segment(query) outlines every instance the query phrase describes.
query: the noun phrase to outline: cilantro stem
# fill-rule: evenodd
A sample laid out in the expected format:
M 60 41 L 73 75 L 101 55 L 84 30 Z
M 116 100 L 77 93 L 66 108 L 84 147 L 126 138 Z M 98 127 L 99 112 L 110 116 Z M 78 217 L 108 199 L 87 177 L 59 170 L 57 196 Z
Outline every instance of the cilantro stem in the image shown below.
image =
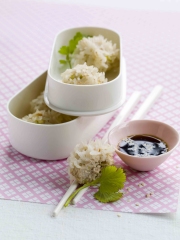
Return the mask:
M 72 68 L 71 63 L 71 61 L 68 61 L 69 63 L 70 68 Z
M 66 59 L 70 67 L 71 68 L 72 68 L 70 56 L 69 58 L 69 54 L 67 54 Z

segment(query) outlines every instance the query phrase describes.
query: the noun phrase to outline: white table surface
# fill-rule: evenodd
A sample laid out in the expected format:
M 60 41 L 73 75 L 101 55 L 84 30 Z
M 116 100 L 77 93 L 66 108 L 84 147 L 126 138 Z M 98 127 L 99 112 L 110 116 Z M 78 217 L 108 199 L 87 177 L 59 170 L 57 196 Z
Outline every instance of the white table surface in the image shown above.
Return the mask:
M 69 207 L 63 210 L 57 218 L 52 218 L 51 214 L 54 208 L 53 205 L 30 203 L 6 200 L 0 200 L 0 240 L 54 240 L 58 239 L 63 240 L 91 240 L 101 239 L 106 240 L 112 239 L 135 240 L 180 240 L 180 203 L 177 213 L 169 214 L 142 214 L 120 213 L 120 218 L 118 212 L 102 211 L 98 211 L 94 210 Z M 61 3 L 87 4 L 91 5 L 109 7 L 109 6 L 117 8 L 128 9 L 171 11 L 180 11 L 180 0 L 98 0 L 84 0 L 69 0 L 65 1 L 57 0 L 43 0 L 45 1 Z M 44 1 L 42 0 L 35 0 L 38 1 Z

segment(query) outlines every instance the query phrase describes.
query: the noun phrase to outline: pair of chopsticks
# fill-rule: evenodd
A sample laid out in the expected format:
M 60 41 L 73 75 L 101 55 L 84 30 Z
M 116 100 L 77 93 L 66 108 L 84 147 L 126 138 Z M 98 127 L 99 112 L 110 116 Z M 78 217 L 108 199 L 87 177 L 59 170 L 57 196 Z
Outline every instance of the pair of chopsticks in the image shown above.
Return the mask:
M 133 93 L 120 112 L 104 136 L 102 140 L 107 143 L 109 133 L 115 126 L 124 122 L 127 118 L 140 99 L 141 95 L 141 93 L 137 91 Z M 136 120 L 144 118 L 145 115 L 160 95 L 161 95 L 163 87 L 160 85 L 156 85 L 151 92 L 142 104 L 138 110 L 133 117 L 132 120 Z M 75 180 L 70 186 L 69 188 L 53 212 L 52 216 L 55 217 L 59 214 L 60 211 L 63 207 L 66 201 L 69 197 L 75 190 L 77 188 L 78 184 Z M 87 190 L 89 188 L 85 188 L 78 193 L 73 200 L 72 203 L 75 204 L 78 202 Z

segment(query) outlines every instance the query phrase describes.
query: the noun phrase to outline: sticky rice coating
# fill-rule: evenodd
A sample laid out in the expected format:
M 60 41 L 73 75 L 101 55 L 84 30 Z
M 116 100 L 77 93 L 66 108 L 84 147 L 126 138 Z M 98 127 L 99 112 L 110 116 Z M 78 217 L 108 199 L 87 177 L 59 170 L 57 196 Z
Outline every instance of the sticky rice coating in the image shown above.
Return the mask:
M 114 164 L 114 162 L 113 155 L 115 151 L 114 147 L 110 145 L 107 143 L 103 143 L 102 140 L 98 139 L 94 141 L 90 141 L 89 143 L 81 143 L 76 145 L 73 151 L 67 159 L 69 166 L 68 170 L 70 177 L 71 180 L 75 179 L 78 183 L 82 184 L 93 181 L 94 180 L 100 176 L 102 168 L 106 167 L 106 166 Z
M 37 110 L 41 111 L 39 110 L 49 110 L 49 107 L 45 104 L 44 99 L 44 92 L 42 92 L 37 98 L 33 99 L 30 103 L 30 112 L 33 113 L 37 111 Z
M 79 64 L 75 66 L 75 67 L 71 69 L 67 69 L 66 71 L 61 74 L 62 82 L 70 84 L 85 85 L 90 85 L 106 83 L 107 82 L 107 78 L 105 78 L 105 73 L 103 72 L 98 72 L 98 70 L 96 67 L 92 66 L 87 66 L 87 64 L 85 63 L 81 65 Z
M 71 116 L 69 116 L 55 111 L 51 109 L 45 104 L 44 100 L 43 91 L 37 98 L 32 100 L 30 103 L 30 113 L 22 118 L 23 121 L 29 122 L 37 124 L 58 124 L 67 122 L 72 120 L 76 118 L 77 117 Z
M 97 36 L 96 36 L 85 38 L 85 37 L 81 40 L 78 43 L 72 57 L 72 65 L 73 67 L 77 65 L 78 64 L 83 64 L 85 61 L 89 67 L 90 66 L 92 65 L 98 68 L 100 72 L 106 72 L 106 71 L 111 69 L 114 65 L 117 65 L 116 62 L 119 61 L 119 49 L 117 49 L 116 44 L 113 44 L 112 41 L 109 41 L 101 35 Z

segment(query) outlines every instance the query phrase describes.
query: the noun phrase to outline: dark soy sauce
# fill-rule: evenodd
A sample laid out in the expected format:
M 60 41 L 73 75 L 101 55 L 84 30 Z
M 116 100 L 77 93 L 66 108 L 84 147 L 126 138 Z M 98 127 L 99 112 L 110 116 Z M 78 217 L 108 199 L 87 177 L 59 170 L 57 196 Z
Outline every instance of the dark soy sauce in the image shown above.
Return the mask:
M 132 135 L 134 136 L 130 136 L 125 139 L 122 140 L 118 145 L 118 150 L 129 155 L 141 157 L 156 156 L 167 152 L 168 150 L 167 144 L 163 141 L 153 136 L 147 135 Z

